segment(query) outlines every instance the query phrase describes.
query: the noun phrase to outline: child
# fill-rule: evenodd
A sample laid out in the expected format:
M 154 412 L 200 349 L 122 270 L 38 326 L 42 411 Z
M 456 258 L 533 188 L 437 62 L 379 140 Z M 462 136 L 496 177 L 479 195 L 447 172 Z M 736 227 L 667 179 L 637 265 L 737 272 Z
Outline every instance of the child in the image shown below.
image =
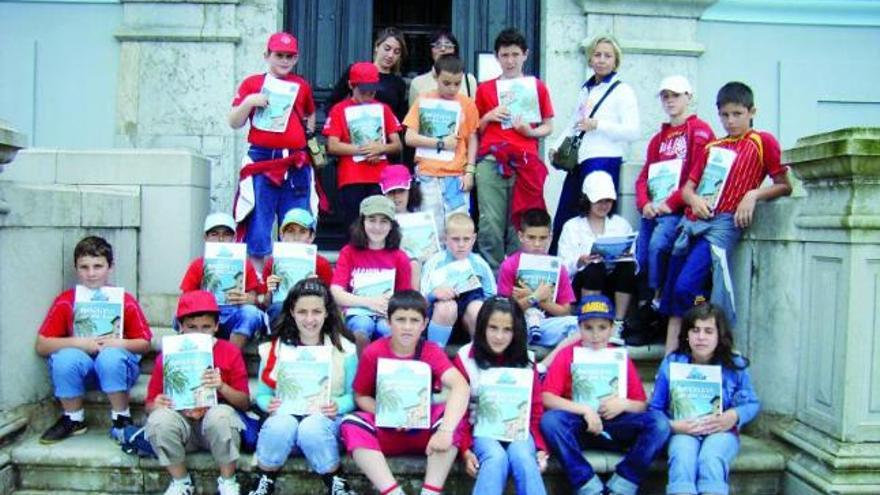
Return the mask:
M 548 444 L 563 466 L 573 490 L 580 495 L 598 495 L 604 493 L 605 487 L 581 451 L 586 448 L 613 450 L 629 449 L 606 486 L 610 494 L 635 495 L 653 460 L 663 447 L 669 436 L 669 423 L 664 415 L 655 411 L 646 411 L 645 393 L 636 368 L 627 356 L 626 399 L 615 396 L 603 399 L 598 409 L 572 401 L 572 367 L 575 346 L 598 350 L 608 347 L 613 323 L 614 313 L 611 301 L 603 295 L 589 295 L 581 300 L 578 310 L 578 318 L 581 341 L 563 348 L 551 365 L 543 384 L 543 402 L 546 409 L 541 424 L 541 429 Z
M 83 396 L 87 387 L 99 386 L 111 402 L 112 436 L 132 423 L 129 405 L 129 392 L 139 376 L 141 355 L 149 351 L 152 334 L 146 319 L 136 299 L 126 291 L 124 296 L 123 323 L 124 332 L 121 338 L 114 334 L 97 337 L 78 337 L 74 335 L 74 315 L 75 289 L 70 289 L 59 294 L 53 302 L 39 330 L 36 341 L 36 353 L 47 358 L 55 395 L 61 402 L 63 414 L 40 438 L 40 443 L 52 444 L 87 431 L 83 406 Z M 90 289 L 97 289 L 107 285 L 113 269 L 113 253 L 111 245 L 102 237 L 88 236 L 79 241 L 74 248 L 74 262 L 78 283 Z
M 421 196 L 418 184 L 412 177 L 406 166 L 399 164 L 394 164 L 386 167 L 381 171 L 379 182 L 382 194 L 393 202 L 396 213 L 402 214 L 417 211 L 421 203 Z M 418 286 L 421 274 L 421 264 L 418 258 L 410 258 L 412 285 L 414 287 Z
M 494 296 L 497 291 L 496 282 L 489 266 L 481 256 L 472 251 L 476 238 L 474 222 L 467 213 L 458 212 L 450 215 L 446 221 L 445 249 L 435 254 L 426 261 L 420 286 L 429 303 L 431 317 L 427 332 L 427 338 L 441 346 L 445 347 L 451 335 L 455 323 L 462 318 L 470 335 L 473 336 L 478 313 L 486 298 Z M 458 294 L 450 284 L 436 285 L 434 279 L 436 271 L 453 262 L 467 259 L 474 274 L 478 278 L 480 287 Z
M 255 305 L 258 294 L 265 293 L 265 288 L 261 282 L 250 260 L 246 260 L 245 281 L 245 293 L 234 290 L 226 291 L 226 304 L 221 305 L 219 320 L 220 335 L 238 347 L 243 348 L 247 341 L 261 331 L 266 330 L 266 315 Z M 235 223 L 230 215 L 223 213 L 212 213 L 207 216 L 204 223 L 204 238 L 206 242 L 233 242 L 235 235 Z M 199 257 L 191 262 L 180 284 L 180 288 L 183 293 L 202 289 L 204 274 L 204 257 Z
M 682 196 L 681 188 L 685 183 L 694 164 L 705 160 L 705 145 L 715 139 L 710 125 L 693 114 L 688 115 L 688 106 L 691 101 L 693 92 L 687 78 L 675 74 L 662 80 L 658 93 L 663 109 L 669 118 L 669 122 L 662 124 L 660 131 L 654 135 L 648 145 L 646 162 L 636 180 L 636 201 L 638 209 L 642 216 L 636 252 L 638 257 L 640 273 L 647 273 L 646 282 L 653 298 L 652 305 L 659 308 L 659 294 L 664 282 L 669 254 L 675 237 L 675 231 L 685 206 Z M 676 181 L 670 183 L 670 189 L 663 193 L 665 197 L 652 197 L 648 182 L 649 172 L 653 165 L 680 164 L 681 171 Z
M 344 307 L 359 307 L 371 310 L 372 315 L 354 314 L 346 317 L 346 326 L 354 333 L 359 355 L 374 336 L 387 336 L 389 331 L 386 314 L 391 293 L 411 288 L 410 262 L 408 256 L 399 248 L 401 236 L 399 227 L 395 221 L 394 205 L 387 197 L 376 195 L 364 199 L 360 206 L 360 216 L 352 226 L 350 242 L 340 252 L 333 275 L 333 282 L 330 289 L 337 304 Z M 376 296 L 356 295 L 354 283 L 359 276 L 368 276 L 384 270 L 393 270 L 395 283 L 392 291 Z
M 306 209 L 295 208 L 286 212 L 279 228 L 279 234 L 281 242 L 290 243 L 313 244 L 316 232 L 316 220 Z M 274 321 L 280 312 L 282 303 L 273 303 L 272 298 L 282 279 L 277 275 L 273 274 L 274 260 L 270 255 L 266 261 L 263 271 L 263 278 L 266 282 L 267 290 L 264 303 L 268 306 L 267 313 L 270 323 Z M 315 275 L 328 287 L 332 282 L 332 268 L 328 260 L 320 254 L 316 254 L 316 262 Z
M 459 93 L 464 75 L 464 67 L 462 61 L 454 55 L 443 55 L 435 61 L 433 71 L 438 90 L 422 94 L 413 104 L 403 123 L 406 128 L 406 142 L 408 146 L 436 149 L 438 153 L 443 150 L 454 151 L 454 156 L 451 161 L 416 156 L 417 169 L 423 201 L 422 210 L 433 212 L 439 235 L 444 232 L 444 219 L 453 212 L 469 212 L 469 192 L 472 188 L 478 142 L 479 114 L 473 100 Z M 460 108 L 457 133 L 439 137 L 428 137 L 420 134 L 420 110 L 423 100 L 438 99 L 457 103 Z
M 398 133 L 401 129 L 400 123 L 386 104 L 375 100 L 376 91 L 379 87 L 379 73 L 377 68 L 372 62 L 359 62 L 352 65 L 349 74 L 349 85 L 352 90 L 352 97 L 338 103 L 331 108 L 322 133 L 328 138 L 327 149 L 329 153 L 339 156 L 337 175 L 338 195 L 342 212 L 344 225 L 351 225 L 357 218 L 358 208 L 362 200 L 369 196 L 381 193 L 377 184 L 382 169 L 388 164 L 386 154 L 395 154 L 401 151 L 400 137 Z M 352 137 L 346 115 L 346 108 L 369 104 L 381 105 L 383 113 L 383 126 L 384 135 L 381 140 L 358 146 L 352 143 Z M 356 155 L 363 157 L 363 161 L 357 162 L 352 158 Z
M 698 301 L 706 300 L 705 288 L 711 272 L 712 278 L 711 302 L 721 307 L 733 325 L 735 318 L 729 256 L 743 232 L 752 222 L 757 201 L 765 201 L 789 195 L 792 189 L 787 176 L 787 167 L 781 165 L 779 144 L 770 133 L 752 130 L 752 120 L 756 112 L 753 93 L 747 85 L 739 82 L 729 82 L 719 90 L 716 101 L 720 119 L 728 136 L 708 144 L 705 158 L 695 164 L 682 191 L 682 198 L 688 205 L 681 223 L 681 232 L 675 242 L 664 290 L 662 290 L 660 312 L 669 316 L 666 344 L 666 354 L 676 350 L 681 324 L 681 316 Z M 715 147 L 733 152 L 735 157 L 725 184 L 720 189 L 717 204 L 713 204 L 696 192 L 709 157 Z M 761 187 L 763 180 L 769 173 L 773 184 Z
M 583 182 L 580 204 L 581 216 L 568 220 L 563 227 L 559 242 L 559 255 L 569 272 L 575 274 L 572 283 L 575 294 L 579 296 L 609 292 L 614 294 L 616 312 L 611 342 L 620 345 L 624 344 L 621 334 L 624 319 L 631 299 L 636 290 L 635 277 L 635 267 L 633 262 L 621 262 L 606 264 L 600 254 L 591 254 L 592 245 L 600 236 L 625 236 L 632 233 L 632 228 L 627 220 L 621 216 L 612 213 L 617 196 L 611 175 L 604 171 L 596 171 L 587 175 Z
M 468 384 L 460 373 L 454 368 L 443 350 L 434 343 L 422 340 L 421 336 L 427 325 L 427 303 L 423 296 L 413 289 L 395 293 L 387 306 L 392 334 L 371 344 L 362 354 L 353 386 L 356 404 L 360 410 L 344 419 L 341 430 L 343 440 L 354 461 L 378 491 L 384 495 L 400 495 L 404 493 L 397 483 L 386 462 L 385 455 L 424 454 L 428 456 L 421 495 L 437 495 L 441 493 L 450 469 L 455 460 L 461 438 L 454 434 L 466 410 L 468 398 Z M 377 366 L 380 359 L 418 360 L 428 364 L 431 369 L 432 389 L 439 390 L 441 386 L 450 389 L 445 403 L 431 404 L 431 428 L 424 430 L 401 430 L 375 427 Z
M 523 312 L 511 299 L 504 297 L 491 297 L 482 307 L 479 313 L 473 342 L 461 347 L 454 360 L 454 365 L 470 383 L 470 414 L 468 420 L 461 422 L 460 429 L 464 430 L 462 448 L 466 471 L 477 479 L 473 494 L 502 494 L 507 483 L 507 471 L 513 473 L 517 494 L 522 495 L 546 494 L 541 474 L 547 466 L 547 448 L 540 430 L 540 422 L 543 412 L 541 385 L 533 357 L 527 349 L 527 336 Z M 479 410 L 478 402 L 481 372 L 490 368 L 499 367 L 531 368 L 533 372 L 529 435 L 528 439 L 505 442 L 486 437 L 472 437 L 472 425 L 475 419 L 474 412 Z
M 231 127 L 237 129 L 251 122 L 248 134 L 249 149 L 243 160 L 234 214 L 239 221 L 248 217 L 246 236 L 248 254 L 259 263 L 272 251 L 272 230 L 276 219 L 292 208 L 301 208 L 317 213 L 317 198 L 314 173 L 306 147 L 307 136 L 315 131 L 315 106 L 310 84 L 292 71 L 298 60 L 298 42 L 292 35 L 280 32 L 269 37 L 264 58 L 268 66 L 266 74 L 254 74 L 245 79 L 238 88 L 228 120 Z M 288 114 L 283 113 L 288 108 L 278 109 L 279 102 L 270 102 L 270 97 L 262 91 L 268 77 L 278 79 L 298 88 Z M 269 129 L 265 124 L 252 121 L 258 108 L 266 109 L 273 119 L 287 118 L 279 122 L 272 122 Z
M 475 102 L 480 114 L 479 128 L 481 136 L 475 175 L 475 182 L 478 192 L 479 225 L 478 242 L 481 253 L 495 271 L 505 256 L 517 248 L 514 228 L 519 228 L 519 216 L 526 210 L 533 208 L 545 208 L 543 189 L 548 170 L 538 157 L 538 140 L 552 133 L 553 109 L 548 90 L 543 82 L 535 79 L 541 122 L 534 126 L 517 118 L 511 121 L 512 115 L 507 106 L 499 103 L 497 85 L 499 80 L 523 78 L 523 66 L 529 54 L 525 38 L 517 29 L 509 28 L 499 32 L 494 44 L 496 58 L 501 65 L 502 73 L 499 78 L 482 83 L 478 87 Z M 505 129 L 501 122 L 510 122 L 512 127 Z
M 245 428 L 237 411 L 246 411 L 250 404 L 247 371 L 240 350 L 225 340 L 215 339 L 213 349 L 214 368 L 206 370 L 202 378 L 202 386 L 215 389 L 219 403 L 214 407 L 176 411 L 170 397 L 164 394 L 162 356 L 158 355 L 147 389 L 146 410 L 149 414 L 145 428 L 147 437 L 161 464 L 166 468 L 172 479 L 165 495 L 191 495 L 195 493 L 195 487 L 188 473 L 185 461 L 186 451 L 195 448 L 209 449 L 219 468 L 220 476 L 217 481 L 219 495 L 239 495 L 239 486 L 235 478 L 236 462 L 239 457 L 240 432 Z M 204 291 L 191 291 L 181 295 L 175 315 L 181 334 L 196 333 L 215 335 L 218 330 L 221 311 L 211 293 Z
M 259 346 L 261 361 L 256 403 L 259 408 L 270 414 L 261 427 L 256 449 L 257 479 L 248 495 L 270 495 L 275 492 L 276 475 L 294 449 L 304 454 L 312 469 L 322 477 L 329 495 L 349 495 L 347 484 L 340 476 L 339 441 L 339 427 L 342 417 L 354 410 L 354 396 L 351 388 L 357 366 L 357 359 L 353 338 L 343 325 L 337 308 L 326 286 L 317 278 L 308 278 L 298 282 L 287 295 L 280 317 L 274 321 L 273 340 Z M 332 354 L 331 387 L 331 401 L 321 406 L 321 412 L 305 416 L 277 413 L 282 401 L 276 396 L 276 382 L 278 374 L 277 358 L 286 346 L 329 346 Z

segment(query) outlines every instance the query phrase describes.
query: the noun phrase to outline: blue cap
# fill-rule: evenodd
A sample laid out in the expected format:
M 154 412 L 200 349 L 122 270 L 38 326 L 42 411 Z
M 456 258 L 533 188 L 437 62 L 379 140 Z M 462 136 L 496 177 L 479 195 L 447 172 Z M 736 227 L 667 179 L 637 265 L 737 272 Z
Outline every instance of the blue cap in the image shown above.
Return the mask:
M 613 321 L 615 317 L 613 304 L 608 298 L 603 295 L 588 295 L 583 297 L 579 303 L 577 310 L 578 322 L 593 318 L 599 318 Z

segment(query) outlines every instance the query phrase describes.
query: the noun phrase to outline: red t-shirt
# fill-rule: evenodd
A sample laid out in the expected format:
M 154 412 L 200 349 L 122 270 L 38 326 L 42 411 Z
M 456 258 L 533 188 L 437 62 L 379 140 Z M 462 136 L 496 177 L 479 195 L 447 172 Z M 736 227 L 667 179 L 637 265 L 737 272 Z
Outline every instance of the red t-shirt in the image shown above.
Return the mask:
M 406 360 L 414 360 L 414 356 L 405 358 L 395 355 L 392 351 L 390 346 L 391 336 L 378 339 L 365 348 L 359 360 L 357 370 L 352 387 L 354 392 L 363 396 L 375 397 L 377 368 L 379 358 L 386 358 Z M 444 350 L 431 341 L 421 341 L 422 348 L 418 360 L 428 364 L 432 373 L 432 388 L 439 391 L 442 386 L 441 379 L 443 374 L 453 366 Z
M 329 287 L 332 284 L 333 270 L 328 260 L 324 257 L 318 254 L 316 257 L 316 266 L 315 273 L 320 280 Z M 270 255 L 264 264 L 263 273 L 263 281 L 267 280 L 268 276 L 272 275 L 272 271 L 274 263 L 274 258 Z
M 351 282 L 355 271 L 383 269 L 395 269 L 395 292 L 412 288 L 410 259 L 403 250 L 399 249 L 392 250 L 388 249 L 375 250 L 371 249 L 358 249 L 349 244 L 341 250 L 333 273 L 332 284 L 339 286 L 348 291 L 352 291 Z
M 192 261 L 187 270 L 180 284 L 180 288 L 182 292 L 187 292 L 201 289 L 204 267 L 204 257 L 199 257 Z M 254 291 L 259 294 L 265 293 L 267 289 L 258 275 L 250 260 L 246 260 L 245 280 L 246 292 Z
M 56 338 L 73 337 L 75 289 L 69 289 L 59 294 L 50 307 L 38 332 L 42 337 Z M 145 316 L 136 299 L 126 291 L 124 297 L 123 324 L 123 339 L 143 339 L 148 341 L 152 340 L 152 333 Z
M 249 395 L 248 374 L 241 352 L 234 344 L 222 339 L 215 339 L 213 350 L 214 367 L 220 370 L 222 382 L 239 391 Z M 146 404 L 154 401 L 156 396 L 163 393 L 163 382 L 162 353 L 156 357 L 155 364 L 148 385 Z M 218 399 L 222 399 L 218 393 Z
M 299 84 L 299 89 L 289 119 L 287 127 L 283 133 L 267 131 L 255 128 L 251 125 L 248 135 L 248 142 L 254 145 L 271 148 L 284 148 L 297 149 L 306 147 L 305 130 L 301 121 L 315 112 L 315 105 L 311 88 L 307 81 L 295 74 L 289 74 L 281 79 Z M 242 82 L 232 102 L 233 107 L 239 106 L 245 98 L 251 94 L 260 93 L 266 76 L 266 73 L 251 75 Z M 254 109 L 248 119 L 252 121 Z
M 363 103 L 357 103 L 352 97 L 335 104 L 329 113 L 323 129 L 323 134 L 328 137 L 337 137 L 342 143 L 351 143 L 351 138 L 345 117 L 345 109 L 349 107 L 364 104 L 381 104 L 384 112 L 384 130 L 387 142 L 392 134 L 399 132 L 402 128 L 400 123 L 393 113 L 390 107 L 386 104 L 375 100 Z M 341 155 L 338 160 L 337 171 L 337 183 L 339 187 L 362 183 L 378 183 L 381 172 L 388 163 L 387 159 L 373 163 L 365 161 L 355 162 L 351 155 Z
M 517 251 L 504 259 L 499 268 L 498 275 L 498 282 L 497 291 L 498 295 L 511 297 L 514 285 L 522 251 Z M 561 266 L 555 302 L 560 305 L 565 305 L 570 304 L 576 300 L 569 276 L 565 266 Z
M 507 143 L 523 151 L 538 155 L 538 139 L 524 136 L 512 128 L 504 130 L 499 122 L 490 122 L 486 127 L 480 138 L 480 143 L 478 151 L 478 157 L 487 154 L 491 146 L 501 143 Z M 475 102 L 481 118 L 499 105 L 496 82 L 497 78 L 482 83 L 478 86 L 475 98 Z M 536 78 L 536 83 L 541 117 L 544 119 L 553 117 L 554 113 L 550 96 L 545 84 L 540 80 Z M 533 127 L 539 125 L 533 123 Z
M 543 383 L 543 391 L 552 393 L 560 397 L 571 400 L 572 396 L 571 366 L 573 361 L 574 348 L 583 344 L 579 341 L 563 348 L 552 362 Z M 627 389 L 626 398 L 635 401 L 646 401 L 646 396 L 643 385 L 636 369 L 631 359 L 627 356 Z M 607 347 L 617 347 L 611 345 Z

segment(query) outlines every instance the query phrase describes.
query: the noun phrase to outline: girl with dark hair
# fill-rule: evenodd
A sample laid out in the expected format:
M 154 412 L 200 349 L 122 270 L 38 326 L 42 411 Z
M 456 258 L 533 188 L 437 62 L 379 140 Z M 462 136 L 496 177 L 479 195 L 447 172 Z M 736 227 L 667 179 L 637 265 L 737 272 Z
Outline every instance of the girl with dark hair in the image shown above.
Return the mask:
M 459 42 L 452 32 L 446 29 L 441 29 L 431 34 L 430 40 L 432 63 L 432 69 L 415 77 L 410 83 L 408 100 L 410 107 L 419 95 L 423 93 L 437 90 L 437 85 L 433 63 L 445 55 L 456 55 L 467 63 L 467 57 L 461 58 Z M 459 90 L 461 94 L 473 99 L 477 88 L 477 81 L 473 74 L 466 72 Z
M 760 404 L 751 382 L 747 368 L 750 362 L 733 350 L 733 339 L 726 317 L 720 308 L 711 304 L 702 304 L 685 313 L 682 329 L 688 329 L 680 334 L 678 350 L 667 356 L 661 364 L 649 408 L 672 417 L 673 400 L 670 388 L 670 363 L 688 363 L 704 365 L 719 365 L 721 369 L 721 411 L 697 418 L 673 420 L 670 424 L 673 433 L 668 446 L 669 479 L 667 494 L 725 494 L 730 491 L 727 481 L 730 466 L 739 449 L 739 431 L 758 414 Z
M 274 493 L 277 474 L 295 448 L 305 456 L 311 468 L 322 477 L 329 495 L 352 494 L 341 476 L 339 430 L 342 416 L 354 410 L 355 405 L 352 385 L 357 367 L 357 357 L 352 335 L 343 325 L 336 304 L 325 284 L 316 278 L 307 278 L 297 283 L 288 293 L 279 316 L 273 323 L 273 339 L 259 346 L 260 366 L 256 403 L 259 408 L 269 414 L 260 431 L 256 449 L 257 477 L 249 495 L 269 495 Z M 283 402 L 277 397 L 278 374 L 280 358 L 288 347 L 294 348 L 303 346 L 326 346 L 331 348 L 331 363 L 330 378 L 331 401 L 320 406 L 320 411 L 305 416 L 278 413 Z
M 507 483 L 507 472 L 513 473 L 517 494 L 546 494 L 541 475 L 547 464 L 547 448 L 540 430 L 540 422 L 543 411 L 540 382 L 533 357 L 527 349 L 527 333 L 522 309 L 509 297 L 494 296 L 485 302 L 478 314 L 473 342 L 461 347 L 453 363 L 470 382 L 470 402 L 469 413 L 459 426 L 462 436 L 461 450 L 467 472 L 476 478 L 473 494 L 502 494 Z M 472 431 L 480 406 L 481 377 L 486 370 L 498 367 L 532 369 L 532 384 L 529 426 L 525 439 L 503 442 L 497 439 L 483 436 L 474 437 Z

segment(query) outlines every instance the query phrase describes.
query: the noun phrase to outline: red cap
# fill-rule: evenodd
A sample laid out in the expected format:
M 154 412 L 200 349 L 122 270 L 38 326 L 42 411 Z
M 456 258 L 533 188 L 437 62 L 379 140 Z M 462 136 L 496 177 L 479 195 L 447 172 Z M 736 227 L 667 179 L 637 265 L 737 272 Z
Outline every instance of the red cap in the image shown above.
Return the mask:
M 376 91 L 379 87 L 379 82 L 380 78 L 378 68 L 371 62 L 357 62 L 351 66 L 349 73 L 349 84 L 360 87 L 363 91 Z
M 390 191 L 398 189 L 404 189 L 409 190 L 411 182 L 411 175 L 406 166 L 398 164 L 386 166 L 380 173 L 379 183 L 382 193 L 386 194 Z
M 198 313 L 219 313 L 220 311 L 215 298 L 213 294 L 209 292 L 201 290 L 192 291 L 186 292 L 180 296 L 175 318 L 179 321 L 186 316 Z
M 298 43 L 296 38 L 288 33 L 280 32 L 273 34 L 269 37 L 267 45 L 267 50 L 271 52 L 288 53 L 296 55 L 298 52 Z

